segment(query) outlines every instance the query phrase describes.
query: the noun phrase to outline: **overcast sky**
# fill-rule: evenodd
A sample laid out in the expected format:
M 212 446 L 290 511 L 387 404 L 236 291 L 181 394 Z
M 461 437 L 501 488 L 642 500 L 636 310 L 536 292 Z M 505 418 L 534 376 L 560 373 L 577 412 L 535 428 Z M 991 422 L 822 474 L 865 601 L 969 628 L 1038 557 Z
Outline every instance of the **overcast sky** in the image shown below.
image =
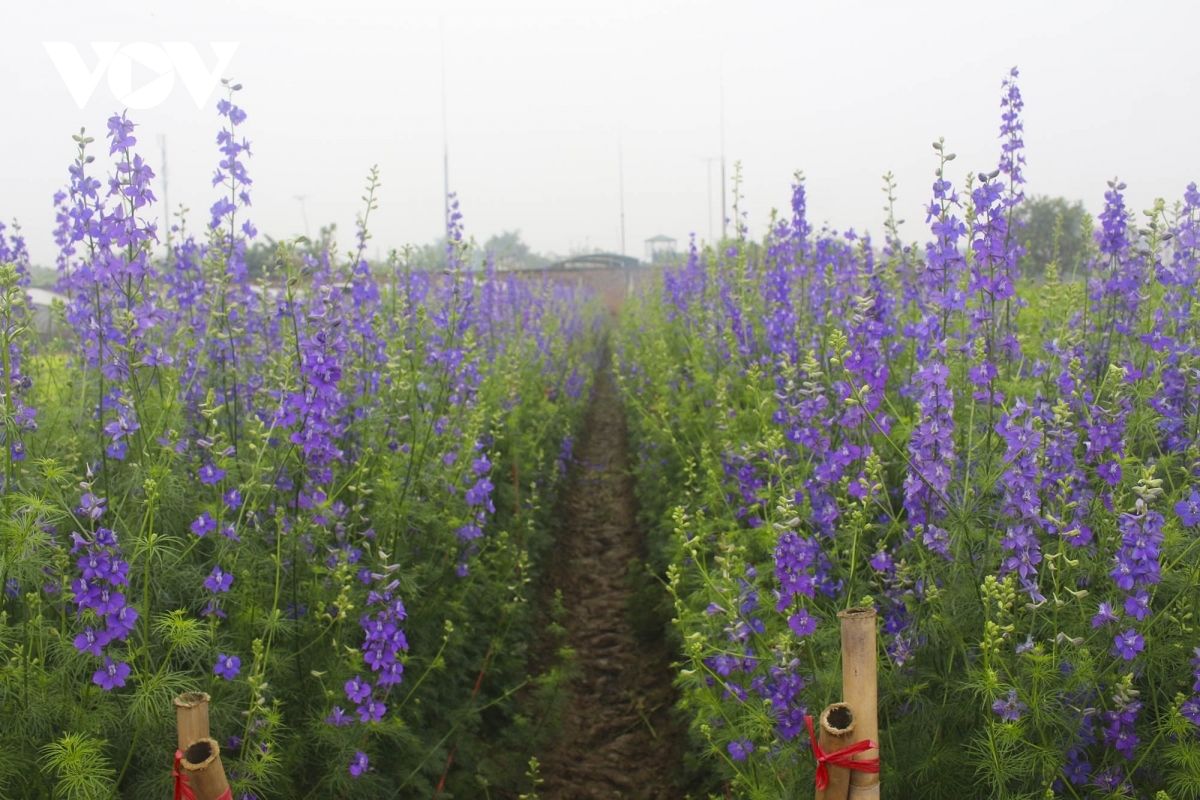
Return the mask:
M 710 222 L 720 234 L 720 163 L 722 86 L 727 179 L 740 159 L 748 224 L 760 236 L 771 208 L 787 209 L 794 170 L 806 173 L 812 221 L 881 233 L 883 172 L 897 176 L 905 239 L 925 241 L 924 212 L 936 164 L 930 142 L 942 135 L 958 157 L 952 179 L 997 165 L 1000 82 L 1012 65 L 1021 69 L 1029 192 L 1078 198 L 1098 213 L 1107 179 L 1120 175 L 1138 211 L 1160 195 L 1172 202 L 1200 173 L 1200 3 L 1102 0 L 983 3 L 886 0 L 683 2 L 678 0 L 386 2 L 307 0 L 280 2 L 5 2 L 0 48 L 0 104 L 7 118 L 0 139 L 0 220 L 22 222 L 36 263 L 54 262 L 52 194 L 66 183 L 78 127 L 102 137 L 107 116 L 123 107 L 106 72 L 81 110 L 43 43 L 71 42 L 90 71 L 99 63 L 90 42 L 192 43 L 208 69 L 218 62 L 210 42 L 237 42 L 224 73 L 245 85 L 237 100 L 250 115 L 242 130 L 252 142 L 253 217 L 260 231 L 278 238 L 296 235 L 334 221 L 348 244 L 367 171 L 377 163 L 383 181 L 371 250 L 431 242 L 442 233 L 443 53 L 450 184 L 461 200 L 467 232 L 479 240 L 516 228 L 536 251 L 562 253 L 587 246 L 620 252 L 622 172 L 626 253 L 640 257 L 650 235 L 709 238 Z M 167 136 L 170 204 L 186 204 L 198 228 L 213 200 L 217 89 L 200 110 L 178 74 L 168 97 L 152 109 L 131 110 L 142 154 L 159 169 L 159 134 Z M 158 75 L 127 58 L 134 91 Z

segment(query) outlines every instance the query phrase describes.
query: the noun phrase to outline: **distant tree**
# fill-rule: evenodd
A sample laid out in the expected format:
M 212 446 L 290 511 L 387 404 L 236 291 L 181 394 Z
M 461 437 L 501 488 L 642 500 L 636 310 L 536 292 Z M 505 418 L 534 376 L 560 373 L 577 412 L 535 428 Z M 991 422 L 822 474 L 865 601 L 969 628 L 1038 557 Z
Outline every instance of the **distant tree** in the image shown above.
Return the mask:
M 36 288 L 40 288 L 53 290 L 56 285 L 58 277 L 58 273 L 56 269 L 33 265 L 29 267 L 30 285 Z
M 519 229 L 491 236 L 483 245 L 482 252 L 484 259 L 490 254 L 498 269 L 524 269 L 537 268 L 550 263 L 548 259 L 532 251 L 528 245 L 521 238 Z
M 1065 277 L 1072 273 L 1083 251 L 1083 243 L 1081 235 L 1081 222 L 1086 212 L 1081 201 L 1069 202 L 1063 197 L 1034 196 L 1024 200 L 1017 208 L 1014 220 L 1020 223 L 1015 232 L 1025 251 L 1020 263 L 1022 275 L 1036 279 L 1044 277 L 1046 268 L 1056 257 L 1060 275 Z
M 417 247 L 412 248 L 409 256 L 408 267 L 414 270 L 423 271 L 440 271 L 446 267 L 446 237 L 441 237 L 433 242 Z
M 266 274 L 268 266 L 274 266 L 280 242 L 269 235 L 263 234 L 245 248 L 244 258 L 249 278 L 255 281 Z M 298 261 L 305 254 L 319 259 L 322 254 L 328 250 L 333 258 L 338 258 L 336 236 L 336 222 L 322 227 L 316 240 L 295 241 L 292 250 L 294 259 Z
M 421 246 L 408 246 L 407 265 L 412 270 L 437 272 L 445 269 L 447 264 L 446 241 L 445 237 L 440 237 L 434 241 Z M 473 270 L 480 268 L 481 257 L 473 239 L 469 238 L 463 241 L 461 255 L 461 263 L 464 269 Z
M 275 258 L 278 242 L 268 235 L 258 238 L 247 247 L 244 254 L 244 258 L 249 279 L 256 280 L 263 276 L 267 266 Z

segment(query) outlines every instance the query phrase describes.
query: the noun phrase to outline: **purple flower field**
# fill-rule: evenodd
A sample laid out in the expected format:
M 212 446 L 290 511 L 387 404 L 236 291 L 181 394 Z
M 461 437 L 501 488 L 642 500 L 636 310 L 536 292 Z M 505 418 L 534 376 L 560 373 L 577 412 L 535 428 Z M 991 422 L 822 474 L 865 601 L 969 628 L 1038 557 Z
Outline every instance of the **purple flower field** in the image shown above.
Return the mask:
M 882 237 L 813 227 L 803 175 L 797 172 L 789 209 L 754 240 L 735 199 L 731 239 L 693 245 L 610 322 L 589 292 L 473 263 L 458 203 L 451 196 L 444 270 L 414 270 L 411 249 L 374 264 L 365 258 L 382 180 L 372 168 L 352 243 L 283 241 L 261 270 L 248 264 L 255 241 L 252 120 L 228 82 L 217 110 L 211 206 L 197 217 L 160 206 L 135 115 L 114 113 L 98 138 L 82 130 L 55 205 L 58 294 L 52 331 L 39 328 L 27 290 L 32 265 L 19 228 L 0 226 L 0 368 L 6 389 L 0 433 L 0 796 L 164 798 L 171 789 L 176 694 L 205 691 L 234 797 L 536 797 L 544 713 L 570 678 L 570 647 L 539 656 L 566 613 L 540 581 L 559 556 L 553 513 L 572 468 L 601 353 L 609 352 L 628 423 L 639 508 L 653 584 L 673 650 L 679 714 L 691 729 L 684 781 L 702 796 L 801 797 L 812 791 L 815 767 L 804 717 L 842 698 L 838 611 L 868 604 L 879 614 L 880 751 L 884 794 L 901 797 L 1200 797 L 1200 189 L 1183 179 L 1180 199 L 1132 211 L 1119 178 L 1097 186 L 1104 210 L 1081 224 L 1082 254 L 1054 257 L 1043 275 L 1023 274 L 1024 108 L 1015 68 L 1001 80 L 998 159 L 983 172 L 958 171 L 949 142 L 933 142 L 933 181 L 919 244 L 902 238 L 892 175 Z
M 597 357 L 598 315 L 582 293 L 466 264 L 461 216 L 455 208 L 443 272 L 411 270 L 404 252 L 373 268 L 364 257 L 379 180 L 372 170 L 354 243 L 347 252 L 282 243 L 261 277 L 250 278 L 245 253 L 255 237 L 249 115 L 236 104 L 236 84 L 219 103 L 211 208 L 197 220 L 159 207 L 133 116 L 113 115 L 99 141 L 81 130 L 67 186 L 57 196 L 59 333 L 39 336 L 25 292 L 30 264 L 19 230 L 0 230 L 4 395 L 0 559 L 0 790 L 4 797 L 166 797 L 175 742 L 172 697 L 183 691 L 207 691 L 235 798 L 420 796 L 440 780 L 449 742 L 466 735 L 458 762 L 474 765 L 482 754 L 467 734 L 512 724 L 513 694 L 527 682 L 524 650 L 532 622 L 526 573 L 547 542 L 547 518 L 565 469 Z
M 1200 213 L 1200 190 L 1181 180 L 1182 197 L 1139 213 L 1127 207 L 1120 180 L 1108 181 L 1102 214 L 1083 223 L 1084 255 L 1072 263 L 1052 263 L 1038 282 L 1021 274 L 1018 211 L 1025 200 L 1022 102 L 1015 68 L 1001 86 L 998 160 L 988 171 L 952 173 L 950 144 L 936 141 L 925 245 L 904 241 L 890 213 L 880 241 L 854 231 L 813 230 L 802 175 L 794 183 L 790 213 L 776 217 L 765 238 L 753 241 L 744 227 L 717 248 L 695 244 L 685 265 L 666 272 L 661 291 L 627 312 L 616 344 L 625 398 L 630 409 L 642 503 L 652 519 L 656 565 L 669 584 L 682 662 L 678 681 L 696 740 L 735 795 L 797 798 L 811 792 L 814 766 L 802 718 L 842 698 L 837 611 L 856 605 L 873 605 L 882 620 L 880 666 L 881 783 L 885 796 L 942 797 L 1200 797 L 1200 632 Z M 885 176 L 890 207 L 896 188 Z

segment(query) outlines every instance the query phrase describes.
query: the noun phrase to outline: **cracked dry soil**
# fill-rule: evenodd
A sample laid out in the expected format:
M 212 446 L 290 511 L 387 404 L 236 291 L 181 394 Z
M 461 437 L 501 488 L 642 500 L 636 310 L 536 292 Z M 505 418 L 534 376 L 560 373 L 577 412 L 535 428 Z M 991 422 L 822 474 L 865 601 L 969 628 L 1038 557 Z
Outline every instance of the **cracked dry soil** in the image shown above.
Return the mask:
M 633 479 L 628 470 L 627 435 L 623 410 L 609 370 L 607 353 L 602 367 L 597 371 L 595 392 L 576 451 L 576 472 L 559 507 L 556 563 L 550 572 L 551 590 L 562 590 L 566 644 L 576 652 L 576 674 L 567 686 L 560 727 L 550 747 L 539 756 L 544 783 L 537 789 L 540 800 L 582 800 L 592 798 L 636 798 L 640 800 L 674 800 L 684 795 L 677 787 L 683 732 L 671 713 L 675 699 L 669 653 L 664 636 L 639 636 L 628 612 L 635 589 L 629 573 L 645 561 L 644 539 L 637 525 Z

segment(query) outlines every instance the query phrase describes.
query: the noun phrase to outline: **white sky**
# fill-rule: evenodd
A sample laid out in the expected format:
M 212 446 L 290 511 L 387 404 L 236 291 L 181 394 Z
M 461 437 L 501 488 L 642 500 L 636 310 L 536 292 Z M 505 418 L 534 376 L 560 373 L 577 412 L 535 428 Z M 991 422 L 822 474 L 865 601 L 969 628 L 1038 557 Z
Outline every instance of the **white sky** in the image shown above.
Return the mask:
M 812 221 L 881 232 L 881 175 L 890 169 L 898 179 L 905 239 L 926 240 L 923 208 L 936 166 L 930 142 L 942 135 L 958 157 L 952 178 L 997 165 L 1000 81 L 1014 64 L 1021 70 L 1030 193 L 1060 194 L 1100 210 L 1106 180 L 1118 175 L 1129 184 L 1128 198 L 1138 211 L 1159 195 L 1173 201 L 1200 172 L 1200 52 L 1200 3 L 1039 0 L 996 3 L 826 0 L 711 2 L 677 0 L 384 2 L 362 0 L 262 2 L 0 2 L 0 104 L 7 118 L 0 136 L 0 220 L 22 222 L 36 263 L 53 264 L 51 194 L 65 184 L 79 126 L 101 139 L 109 113 L 121 107 L 104 79 L 81 111 L 41 43 L 72 41 L 90 69 L 96 62 L 91 41 L 193 42 L 207 65 L 216 62 L 209 41 L 239 42 L 225 74 L 245 84 L 238 101 L 251 116 L 241 130 L 252 141 L 253 217 L 260 231 L 280 238 L 303 233 L 300 194 L 312 229 L 333 220 L 348 246 L 367 170 L 378 163 L 383 183 L 371 250 L 432 241 L 442 230 L 442 42 L 444 37 L 450 182 L 461 201 L 468 233 L 479 240 L 515 228 L 535 250 L 563 253 L 576 246 L 621 250 L 619 142 L 624 160 L 625 250 L 639 258 L 650 235 L 709 237 L 708 158 L 720 155 L 720 88 L 723 77 L 726 162 L 742 161 L 750 230 L 761 235 L 771 208 L 787 209 L 792 172 L 806 172 Z M 171 204 L 186 203 L 198 228 L 213 201 L 217 91 L 200 111 L 178 79 L 170 97 L 155 109 L 133 111 L 141 153 L 158 169 L 158 133 L 168 136 Z M 719 166 L 713 162 L 713 226 L 720 232 Z

